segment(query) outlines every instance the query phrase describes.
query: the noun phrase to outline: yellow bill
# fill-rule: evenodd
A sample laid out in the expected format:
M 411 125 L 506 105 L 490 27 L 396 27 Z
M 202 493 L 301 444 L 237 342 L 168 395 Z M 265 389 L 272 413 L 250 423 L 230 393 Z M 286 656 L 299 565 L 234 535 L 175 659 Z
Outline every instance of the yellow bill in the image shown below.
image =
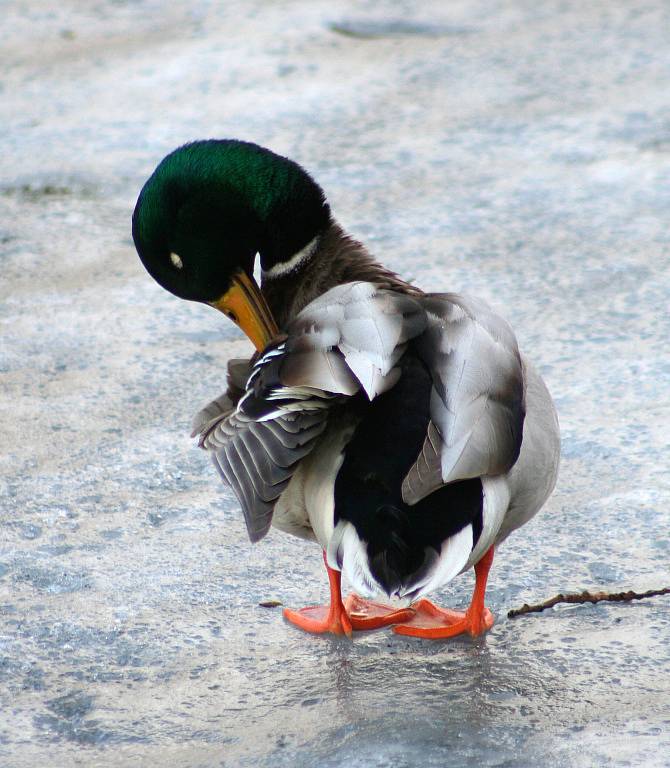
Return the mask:
M 231 286 L 225 294 L 209 304 L 223 313 L 239 326 L 255 346 L 261 352 L 278 333 L 278 329 L 270 310 L 256 282 L 241 269 L 233 277 Z

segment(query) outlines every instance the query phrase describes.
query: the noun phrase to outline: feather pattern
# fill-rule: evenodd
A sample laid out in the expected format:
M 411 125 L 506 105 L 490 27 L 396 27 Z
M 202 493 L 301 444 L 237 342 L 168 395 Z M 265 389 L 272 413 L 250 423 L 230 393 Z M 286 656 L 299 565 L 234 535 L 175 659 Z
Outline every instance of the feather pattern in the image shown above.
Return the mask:
M 285 334 L 266 348 L 252 367 L 242 396 L 234 409 L 230 409 L 231 397 L 223 396 L 202 411 L 207 418 L 200 418 L 200 444 L 213 452 L 213 460 L 225 482 L 229 484 L 240 501 L 251 541 L 257 541 L 265 535 L 271 524 L 274 505 L 288 484 L 300 461 L 311 452 L 327 425 L 329 410 L 336 404 L 363 391 L 370 400 L 391 388 L 401 373 L 396 366 L 410 340 L 420 334 L 426 326 L 426 314 L 414 298 L 380 289 L 371 283 L 357 282 L 338 286 L 312 302 L 286 327 Z
M 224 480 L 232 489 L 240 502 L 251 541 L 257 541 L 266 534 L 271 524 L 274 504 L 289 482 L 299 461 L 311 451 L 315 441 L 325 428 L 326 420 L 324 413 L 286 413 L 270 421 L 256 422 L 237 411 L 221 421 L 217 428 L 218 448 L 211 448 L 214 463 Z
M 430 405 L 431 419 L 421 453 L 403 481 L 402 494 L 407 504 L 414 504 L 444 484 L 457 480 L 505 473 L 514 465 L 520 452 L 525 412 L 523 371 L 516 339 L 509 325 L 483 302 L 455 294 L 431 294 L 421 300 L 429 318 L 426 330 L 415 342 L 415 349 L 430 370 L 433 381 Z
M 192 428 L 191 437 L 199 437 L 199 446 L 208 449 L 210 448 L 210 434 L 222 419 L 233 413 L 239 400 L 244 393 L 251 369 L 251 361 L 246 359 L 234 358 L 227 363 L 227 391 L 218 396 L 195 415 L 192 421 Z
M 338 286 L 312 301 L 290 325 L 290 337 L 287 343 L 287 353 L 294 356 L 300 352 L 337 348 L 349 372 L 364 390 L 370 400 L 390 388 L 397 380 L 398 372 L 393 370 L 405 350 L 407 342 L 422 332 L 426 325 L 426 317 L 419 302 L 409 296 L 380 289 L 369 282 L 354 282 Z M 282 372 L 285 381 L 295 380 L 294 359 L 288 357 Z M 350 391 L 342 394 L 354 394 Z

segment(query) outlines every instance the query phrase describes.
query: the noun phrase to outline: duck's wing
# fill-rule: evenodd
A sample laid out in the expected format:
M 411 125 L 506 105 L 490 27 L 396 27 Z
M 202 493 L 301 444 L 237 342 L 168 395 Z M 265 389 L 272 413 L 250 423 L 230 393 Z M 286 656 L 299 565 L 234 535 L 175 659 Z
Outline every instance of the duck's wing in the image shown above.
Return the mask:
M 401 373 L 396 366 L 409 341 L 426 328 L 426 315 L 420 304 L 410 297 L 378 289 L 372 284 L 359 282 L 337 286 L 309 304 L 286 328 L 286 335 L 265 349 L 252 368 L 245 390 L 234 411 L 228 411 L 210 421 L 201 444 L 213 452 L 214 461 L 224 480 L 231 486 L 242 506 L 249 535 L 253 542 L 262 538 L 270 527 L 274 505 L 290 480 L 300 460 L 308 454 L 325 428 L 330 407 L 363 391 L 370 400 L 393 386 Z
M 300 459 L 311 451 L 315 440 L 325 430 L 326 420 L 324 411 L 293 413 L 288 412 L 270 420 L 260 422 L 237 410 L 216 427 L 216 437 L 209 443 L 213 461 L 224 481 L 232 488 L 242 507 L 249 537 L 252 542 L 260 540 L 267 532 L 270 526 L 275 503 L 288 484 Z
M 430 371 L 433 381 L 430 405 L 430 420 L 422 451 L 403 481 L 402 494 L 406 503 L 413 505 L 443 485 L 457 480 L 505 473 L 515 464 L 520 452 L 525 412 L 523 368 L 515 336 L 509 325 L 483 302 L 453 294 L 431 294 L 420 300 L 429 318 L 426 330 L 413 344 Z
M 227 362 L 227 390 L 202 408 L 194 417 L 191 424 L 191 437 L 199 437 L 199 446 L 205 448 L 210 448 L 210 435 L 220 421 L 233 413 L 240 399 L 244 394 L 247 381 L 251 372 L 253 359 L 233 358 Z

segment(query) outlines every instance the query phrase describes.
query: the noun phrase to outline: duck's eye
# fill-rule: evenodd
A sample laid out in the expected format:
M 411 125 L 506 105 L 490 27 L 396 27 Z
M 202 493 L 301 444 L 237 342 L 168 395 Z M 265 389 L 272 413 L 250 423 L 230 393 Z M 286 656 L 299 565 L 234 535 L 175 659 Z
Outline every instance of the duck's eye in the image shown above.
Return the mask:
M 238 323 L 238 318 L 235 312 L 231 310 L 227 309 L 225 311 L 224 309 L 224 314 L 235 323 Z
M 172 263 L 177 269 L 181 269 L 183 268 L 183 264 L 182 260 L 179 255 L 171 251 L 170 255 L 170 259 Z

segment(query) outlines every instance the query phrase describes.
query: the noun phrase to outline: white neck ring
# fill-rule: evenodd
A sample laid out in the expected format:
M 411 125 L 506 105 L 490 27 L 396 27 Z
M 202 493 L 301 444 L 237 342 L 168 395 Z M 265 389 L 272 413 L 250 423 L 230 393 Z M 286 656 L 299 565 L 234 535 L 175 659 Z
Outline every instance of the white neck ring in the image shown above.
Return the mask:
M 319 236 L 317 235 L 305 246 L 286 261 L 276 264 L 268 270 L 262 270 L 262 278 L 271 280 L 283 277 L 298 269 L 301 264 L 309 260 L 313 255 L 317 247 Z

